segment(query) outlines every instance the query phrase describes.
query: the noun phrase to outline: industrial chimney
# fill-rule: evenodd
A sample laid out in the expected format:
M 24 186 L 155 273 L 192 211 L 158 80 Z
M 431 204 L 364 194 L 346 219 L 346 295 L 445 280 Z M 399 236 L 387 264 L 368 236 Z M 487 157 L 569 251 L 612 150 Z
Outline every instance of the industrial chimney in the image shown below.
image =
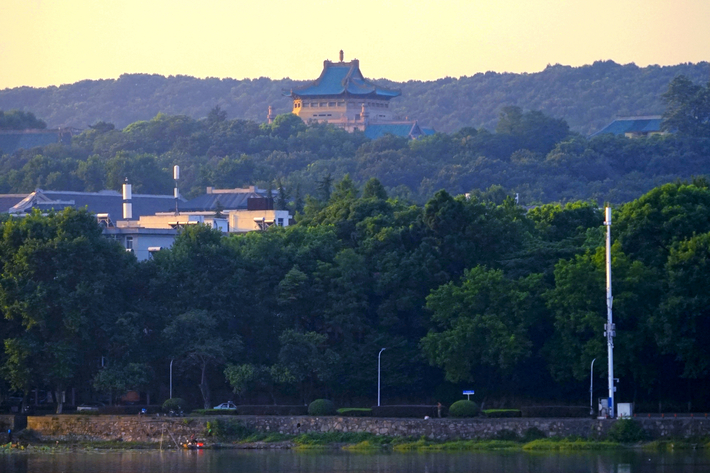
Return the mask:
M 126 177 L 123 186 L 123 219 L 128 220 L 132 219 L 132 189 L 131 184 L 129 184 Z

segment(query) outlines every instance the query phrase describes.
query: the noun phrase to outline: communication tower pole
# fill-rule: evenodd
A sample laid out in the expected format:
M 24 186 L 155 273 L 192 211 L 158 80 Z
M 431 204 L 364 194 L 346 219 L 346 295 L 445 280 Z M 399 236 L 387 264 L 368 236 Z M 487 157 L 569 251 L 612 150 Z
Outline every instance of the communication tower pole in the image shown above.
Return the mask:
M 605 335 L 607 339 L 608 353 L 608 415 L 611 419 L 615 417 L 615 393 L 616 389 L 614 385 L 615 380 L 614 377 L 613 351 L 614 345 L 613 339 L 615 336 L 615 326 L 612 319 L 612 306 L 613 302 L 611 282 L 612 273 L 611 272 L 611 227 L 612 211 L 611 207 L 605 207 L 605 214 L 606 218 L 604 224 L 607 228 L 606 239 L 606 288 L 607 292 L 606 296 L 607 306 L 607 322 L 605 325 Z

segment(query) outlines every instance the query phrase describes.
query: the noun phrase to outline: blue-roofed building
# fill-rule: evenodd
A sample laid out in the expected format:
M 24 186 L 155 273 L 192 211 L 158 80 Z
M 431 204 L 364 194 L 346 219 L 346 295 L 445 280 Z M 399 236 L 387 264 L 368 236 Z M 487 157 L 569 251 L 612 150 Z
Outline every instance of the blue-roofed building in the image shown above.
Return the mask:
M 616 119 L 611 123 L 601 130 L 591 135 L 593 137 L 604 134 L 622 135 L 631 138 L 661 134 L 666 134 L 661 129 L 662 116 L 658 115 L 652 116 L 621 117 Z
M 349 62 L 343 62 L 343 52 L 340 50 L 340 62 L 325 61 L 320 77 L 311 83 L 286 93 L 293 99 L 293 113 L 308 123 L 329 123 L 344 129 L 349 132 L 362 131 L 369 137 L 379 137 L 389 133 L 398 136 L 414 138 L 427 134 L 415 121 L 398 119 L 390 109 L 390 100 L 401 95 L 400 91 L 379 86 L 365 78 L 359 68 L 359 62 L 356 58 Z M 274 117 L 270 109 L 269 118 Z

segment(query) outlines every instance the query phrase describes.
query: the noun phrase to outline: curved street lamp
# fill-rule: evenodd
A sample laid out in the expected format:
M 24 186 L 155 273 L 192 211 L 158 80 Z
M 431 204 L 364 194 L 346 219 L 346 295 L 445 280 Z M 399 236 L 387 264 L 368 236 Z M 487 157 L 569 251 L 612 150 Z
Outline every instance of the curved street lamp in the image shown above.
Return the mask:
M 380 404 L 380 399 L 381 379 L 381 355 L 384 350 L 387 348 L 383 348 L 379 351 L 378 356 L 378 400 L 377 405 L 379 408 Z

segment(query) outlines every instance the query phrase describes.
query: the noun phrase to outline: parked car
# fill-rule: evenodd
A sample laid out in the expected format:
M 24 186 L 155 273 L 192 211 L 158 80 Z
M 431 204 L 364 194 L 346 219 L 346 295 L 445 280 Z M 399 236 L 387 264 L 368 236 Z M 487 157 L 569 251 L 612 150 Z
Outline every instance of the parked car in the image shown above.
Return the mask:
M 101 402 L 88 402 L 90 403 L 85 403 L 78 406 L 77 407 L 77 411 L 99 411 L 100 408 L 105 407 L 105 404 Z
M 237 409 L 237 407 L 233 402 L 229 401 L 227 402 L 226 402 L 214 407 L 214 409 Z

